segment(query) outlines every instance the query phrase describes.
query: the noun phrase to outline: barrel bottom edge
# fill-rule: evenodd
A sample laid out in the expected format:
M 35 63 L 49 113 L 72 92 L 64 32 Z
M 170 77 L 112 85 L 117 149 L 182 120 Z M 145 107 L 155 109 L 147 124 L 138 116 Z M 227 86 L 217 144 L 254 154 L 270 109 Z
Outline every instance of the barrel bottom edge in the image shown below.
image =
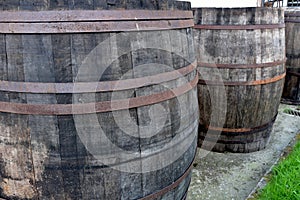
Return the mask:
M 186 200 L 187 199 L 188 191 L 190 190 L 187 189 L 182 199 L 182 200 Z M 189 188 L 191 181 L 190 179 L 188 186 L 188 188 Z
M 260 141 L 251 143 L 243 144 L 229 144 L 215 143 L 217 144 L 212 143 L 200 144 L 199 148 L 209 151 L 211 151 L 219 153 L 223 153 L 227 152 L 234 153 L 250 153 L 260 151 L 265 149 L 269 143 L 268 140 L 264 140 L 266 141 Z M 201 143 L 200 140 L 199 143 Z
M 299 100 L 295 100 L 286 98 L 282 98 L 281 101 L 281 103 L 291 105 L 300 105 L 300 98 Z
M 272 125 L 268 127 L 261 130 L 257 130 L 248 134 L 243 133 L 245 132 L 235 133 L 232 135 L 228 134 L 228 132 L 221 132 L 220 135 L 208 134 L 207 129 L 206 131 L 200 130 L 199 131 L 198 147 L 205 150 L 222 153 L 226 152 L 235 153 L 250 153 L 262 150 L 266 148 L 269 143 L 271 134 L 273 129 L 273 122 Z

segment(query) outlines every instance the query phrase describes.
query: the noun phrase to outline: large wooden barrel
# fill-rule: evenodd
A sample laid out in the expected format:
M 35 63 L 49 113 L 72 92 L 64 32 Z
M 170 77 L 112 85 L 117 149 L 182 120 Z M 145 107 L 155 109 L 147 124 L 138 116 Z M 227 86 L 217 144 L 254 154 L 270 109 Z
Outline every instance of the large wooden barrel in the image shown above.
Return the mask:
M 283 95 L 283 102 L 293 104 L 300 104 L 300 8 L 287 8 L 285 11 L 286 33 L 286 48 L 287 64 L 286 62 L 287 68 L 287 75 L 284 88 Z
M 191 176 L 191 168 L 197 145 L 197 135 L 199 114 L 197 100 L 197 80 L 195 58 L 192 33 L 193 19 L 190 3 L 184 2 L 143 0 L 139 1 L 83 0 L 79 1 L 63 0 L 16 1 L 12 0 L 0 4 L 0 144 L 0 198 L 9 199 L 143 199 L 183 199 L 187 190 Z
M 285 74 L 285 39 L 283 10 L 275 8 L 204 8 L 202 9 L 195 9 L 194 20 L 195 18 L 195 37 L 198 61 L 198 69 L 200 73 L 200 80 L 198 86 L 200 114 L 199 145 L 206 149 L 212 149 L 219 152 L 229 151 L 232 152 L 252 152 L 265 148 L 268 143 L 274 120 L 275 121 L 282 91 Z

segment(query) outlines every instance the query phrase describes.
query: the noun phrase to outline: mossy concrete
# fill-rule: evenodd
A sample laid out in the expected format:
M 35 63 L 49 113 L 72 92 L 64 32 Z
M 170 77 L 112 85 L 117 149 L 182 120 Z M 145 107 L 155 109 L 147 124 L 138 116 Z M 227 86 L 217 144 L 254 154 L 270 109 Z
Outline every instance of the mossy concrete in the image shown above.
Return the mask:
M 278 116 L 274 126 L 269 145 L 268 145 L 266 149 L 257 152 L 245 154 L 223 153 L 208 152 L 207 151 L 198 149 L 197 156 L 194 165 L 192 181 L 189 189 L 188 200 L 245 200 L 257 186 L 264 175 L 269 172 L 272 167 L 277 163 L 283 152 L 292 142 L 300 131 L 300 117 L 286 114 L 282 112 L 288 108 L 295 109 L 296 107 L 282 104 L 280 107 Z

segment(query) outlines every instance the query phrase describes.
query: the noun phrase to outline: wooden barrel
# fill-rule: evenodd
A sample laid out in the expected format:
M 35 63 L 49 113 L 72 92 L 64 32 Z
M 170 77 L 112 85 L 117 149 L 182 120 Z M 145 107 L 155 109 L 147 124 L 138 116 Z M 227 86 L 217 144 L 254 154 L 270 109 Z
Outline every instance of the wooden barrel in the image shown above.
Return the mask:
M 300 30 L 300 8 L 287 8 L 285 11 L 286 33 L 286 50 L 287 64 L 286 62 L 287 68 L 287 75 L 283 92 L 283 102 L 293 104 L 300 104 L 300 36 L 299 38 Z
M 191 169 L 196 150 L 198 125 L 197 81 L 195 58 L 192 33 L 193 19 L 190 3 L 185 2 L 144 0 L 138 1 L 87 1 L 60 1 L 41 0 L 37 1 L 12 1 L 0 4 L 0 137 L 0 198 L 11 199 L 183 199 L 187 190 L 191 176 Z
M 202 9 L 195 9 L 194 20 L 195 18 L 195 37 L 198 61 L 198 69 L 200 73 L 200 80 L 198 85 L 200 117 L 199 146 L 205 149 L 212 149 L 219 152 L 229 151 L 232 152 L 251 152 L 263 149 L 268 143 L 273 123 L 276 117 L 282 91 L 285 74 L 285 39 L 283 11 L 281 9 L 273 8 L 204 8 Z M 222 105 L 222 101 L 228 104 Z M 211 115 L 213 109 L 215 110 L 213 115 Z M 224 123 L 220 124 L 223 119 Z

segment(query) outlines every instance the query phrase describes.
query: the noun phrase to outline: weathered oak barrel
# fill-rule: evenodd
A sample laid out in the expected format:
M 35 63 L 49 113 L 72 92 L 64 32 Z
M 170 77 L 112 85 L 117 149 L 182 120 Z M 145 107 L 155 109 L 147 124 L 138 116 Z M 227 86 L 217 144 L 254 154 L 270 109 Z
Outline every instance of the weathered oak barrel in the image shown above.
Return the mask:
M 283 10 L 275 8 L 205 8 L 201 9 L 195 9 L 194 13 L 195 25 L 195 37 L 198 61 L 198 69 L 200 73 L 200 80 L 198 86 L 200 114 L 199 144 L 202 148 L 222 152 L 226 151 L 235 152 L 251 152 L 263 149 L 268 143 L 274 120 L 275 121 L 282 91 L 285 74 L 285 39 Z
M 191 169 L 197 145 L 197 135 L 199 120 L 199 114 L 197 100 L 197 76 L 192 32 L 193 18 L 190 3 L 167 0 L 155 1 L 148 0 L 134 1 L 87 1 L 60 0 L 18 1 L 11 0 L 0 4 L 0 169 L 0 198 L 9 199 L 144 199 L 181 199 L 185 197 L 191 176 Z
M 287 61 L 286 66 L 287 64 L 287 75 L 283 92 L 283 102 L 287 103 L 296 104 L 300 105 L 300 8 L 287 8 L 285 11 L 286 33 L 286 45 Z

